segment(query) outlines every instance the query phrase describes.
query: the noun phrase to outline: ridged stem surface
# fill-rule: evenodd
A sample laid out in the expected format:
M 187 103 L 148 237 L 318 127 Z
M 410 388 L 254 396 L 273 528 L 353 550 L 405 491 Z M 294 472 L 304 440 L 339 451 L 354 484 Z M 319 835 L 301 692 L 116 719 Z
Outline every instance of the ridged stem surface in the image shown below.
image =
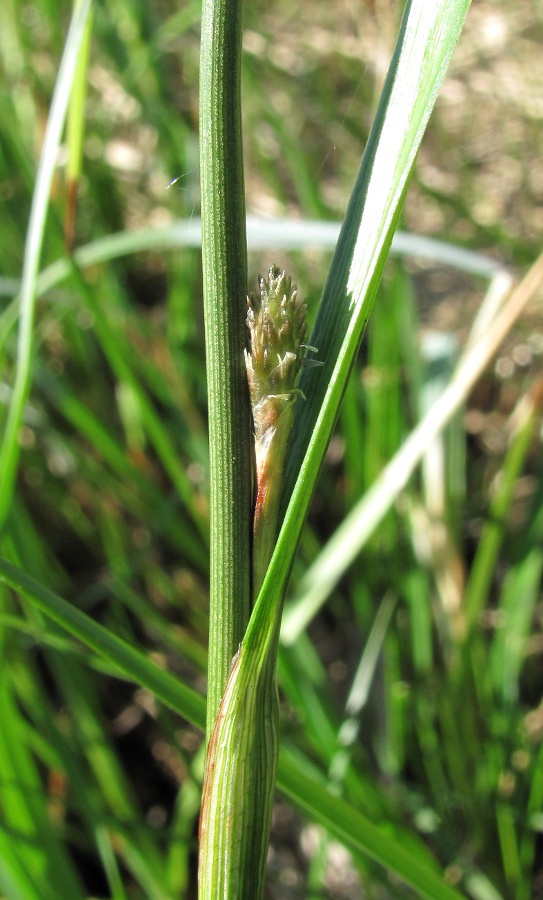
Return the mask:
M 200 153 L 202 196 L 202 242 L 209 415 L 211 504 L 211 579 L 207 725 L 208 737 L 211 732 L 232 660 L 240 645 L 250 613 L 251 475 L 250 415 L 243 351 L 246 343 L 246 238 L 240 107 L 240 67 L 242 24 L 242 0 L 203 0 L 200 90 Z

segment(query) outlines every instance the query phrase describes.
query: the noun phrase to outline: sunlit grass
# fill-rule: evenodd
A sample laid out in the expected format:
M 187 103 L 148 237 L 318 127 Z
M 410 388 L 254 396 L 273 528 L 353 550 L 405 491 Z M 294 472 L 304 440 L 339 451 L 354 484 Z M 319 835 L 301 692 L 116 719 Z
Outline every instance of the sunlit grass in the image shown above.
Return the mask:
M 488 374 L 479 401 L 482 416 L 468 441 L 459 418 L 450 425 L 441 445 L 445 469 L 418 471 L 295 644 L 281 649 L 284 756 L 279 785 L 311 817 L 319 812 L 301 772 L 334 790 L 406 852 L 440 867 L 468 896 L 529 898 L 541 865 L 536 846 L 543 792 L 541 745 L 541 537 L 540 394 L 531 365 L 506 382 Z M 29 400 L 24 409 L 19 471 L 0 554 L 202 695 L 205 689 L 208 557 L 208 469 L 200 262 L 196 248 L 173 253 L 164 243 L 140 253 L 71 266 L 63 247 L 67 197 L 62 165 L 57 168 L 40 269 L 63 257 L 70 274 L 38 297 Z M 116 669 L 2 584 L 0 625 L 2 641 L 0 776 L 0 886 L 5 897 L 42 900 L 64 897 L 164 898 L 190 896 L 194 878 L 202 734 Z M 97 10 L 89 73 L 86 135 L 74 244 L 197 215 L 196 97 L 199 7 L 166 8 L 162 17 L 142 3 Z M 300 32 L 285 41 L 308 46 L 305 72 L 277 50 L 267 11 L 248 9 L 248 47 L 245 72 L 249 209 L 336 219 L 341 216 L 369 125 L 374 85 L 360 64 L 348 66 L 347 41 L 324 60 L 331 79 L 316 77 L 321 57 Z M 423 268 L 390 263 L 362 352 L 353 371 L 294 572 L 290 598 L 298 601 L 307 569 L 415 426 L 436 371 L 420 357 L 420 318 L 432 310 Z M 19 281 L 37 156 L 71 9 L 45 3 L 31 11 L 15 2 L 3 8 L 2 48 L 6 77 L 0 94 L 1 276 Z M 307 860 L 308 830 L 288 811 L 286 833 L 278 825 L 271 846 L 272 889 L 283 876 L 276 859 L 286 858 L 295 896 L 305 897 L 326 879 L 323 836 Z M 250 253 L 251 275 L 287 258 L 313 314 L 329 259 L 318 249 L 271 248 Z M 339 827 L 332 837 L 348 841 L 357 880 L 374 896 L 407 896 Z M 15 370 L 16 338 L 10 294 L 1 297 L 2 377 L 0 392 L 2 432 Z M 509 448 L 485 416 L 491 410 L 507 415 L 527 395 L 513 421 Z M 468 299 L 483 296 L 479 277 L 463 284 Z M 517 258 L 515 243 L 495 248 L 498 256 Z M 458 282 L 441 266 L 435 280 L 448 279 L 452 294 Z M 186 176 L 167 192 L 170 179 Z

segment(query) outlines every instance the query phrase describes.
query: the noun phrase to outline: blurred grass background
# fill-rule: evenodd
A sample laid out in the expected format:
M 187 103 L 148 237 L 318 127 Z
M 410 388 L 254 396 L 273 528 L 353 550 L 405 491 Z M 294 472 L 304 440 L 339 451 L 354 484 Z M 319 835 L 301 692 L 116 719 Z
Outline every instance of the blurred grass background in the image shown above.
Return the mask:
M 305 633 L 280 655 L 284 741 L 307 767 L 417 853 L 432 850 L 451 883 L 479 900 L 543 898 L 542 513 L 541 418 L 543 333 L 539 307 L 527 314 L 439 447 L 442 466 L 424 465 Z M 208 546 L 206 397 L 199 251 L 157 249 L 79 268 L 45 293 L 38 305 L 32 395 L 26 409 L 19 477 L 1 553 L 197 688 L 205 691 Z M 1 587 L 0 845 L 2 890 L 6 898 L 193 898 L 202 756 L 201 735 L 128 683 Z M 90 241 L 199 215 L 197 108 L 200 5 L 132 2 L 96 6 L 86 84 L 82 171 L 75 185 L 70 179 L 68 141 L 59 160 L 43 255 L 43 267 Z M 403 9 L 391 0 L 290 5 L 247 3 L 243 100 L 248 212 L 268 218 L 339 220 L 343 217 Z M 543 211 L 541 6 L 526 1 L 509 6 L 487 1 L 474 4 L 422 148 L 405 208 L 404 228 L 480 251 L 521 271 L 539 254 Z M 329 452 L 293 578 L 292 597 L 304 571 L 412 429 L 431 394 L 446 382 L 484 291 L 483 281 L 430 263 L 390 262 Z M 0 421 L 4 420 L 15 367 L 16 334 L 11 324 L 40 146 L 70 14 L 69 3 L 6 1 L 0 6 L 0 346 L 1 350 Z M 271 898 L 406 897 L 408 892 L 369 861 L 354 859 L 278 797 L 269 862 Z M 288 266 L 314 313 L 331 254 L 316 249 L 288 252 L 273 247 L 249 254 L 251 282 L 274 262 Z M 445 349 L 431 356 L 436 331 Z

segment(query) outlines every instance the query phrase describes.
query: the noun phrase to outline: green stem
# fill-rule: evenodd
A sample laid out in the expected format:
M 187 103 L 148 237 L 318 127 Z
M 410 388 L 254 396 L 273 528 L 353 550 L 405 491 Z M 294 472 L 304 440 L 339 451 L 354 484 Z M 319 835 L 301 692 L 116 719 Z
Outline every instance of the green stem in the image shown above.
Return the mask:
M 276 680 L 276 663 L 283 595 L 278 595 L 249 647 L 246 635 L 230 671 L 208 746 L 200 821 L 199 900 L 262 900 L 279 743 L 279 710 Z M 300 365 L 301 343 L 305 334 L 306 306 L 284 272 L 272 265 L 268 280 L 260 277 L 259 292 L 250 296 L 247 317 L 251 348 L 245 353 L 255 438 L 256 487 L 253 545 L 253 587 L 256 594 L 259 590 L 274 546 L 284 464 L 296 395 L 295 384 Z
M 280 619 L 272 633 L 262 634 L 264 645 L 247 654 L 244 644 L 232 667 L 208 748 L 200 823 L 199 900 L 262 900 L 278 752 L 278 703 L 275 679 L 275 663 Z
M 279 707 L 275 676 L 282 598 L 278 596 L 276 607 L 265 622 L 250 653 L 243 643 L 232 666 L 210 737 L 206 762 L 200 822 L 199 900 L 261 900 L 264 889 L 265 872 L 279 744 Z M 253 297 L 248 316 L 252 347 L 246 358 L 255 436 L 256 492 L 253 540 L 253 589 L 258 593 L 271 555 L 277 529 L 278 500 L 289 429 L 292 422 L 292 390 L 299 365 L 297 344 L 292 350 L 290 338 L 284 356 L 279 353 L 281 340 L 291 329 L 292 312 L 290 294 L 272 290 L 271 316 L 265 291 L 265 303 Z M 283 274 L 274 268 L 270 272 L 270 283 L 286 284 Z M 283 316 L 280 301 L 283 296 L 290 299 Z
M 240 67 L 242 24 L 242 0 L 204 0 L 202 24 L 200 98 L 200 149 L 202 196 L 202 239 L 210 440 L 211 518 L 211 578 L 207 729 L 210 736 L 233 657 L 241 643 L 250 612 L 251 474 L 250 413 L 243 352 L 246 341 L 246 241 L 240 110 Z

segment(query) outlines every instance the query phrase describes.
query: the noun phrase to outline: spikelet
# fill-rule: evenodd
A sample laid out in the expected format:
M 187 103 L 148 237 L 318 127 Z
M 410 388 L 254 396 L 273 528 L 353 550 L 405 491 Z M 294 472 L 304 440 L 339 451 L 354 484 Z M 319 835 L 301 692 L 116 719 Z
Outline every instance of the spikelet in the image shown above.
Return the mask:
M 306 302 L 299 297 L 296 287 L 288 276 L 276 266 L 271 266 L 267 278 L 259 276 L 259 291 L 248 297 L 247 323 L 250 334 L 250 349 L 245 351 L 245 357 L 254 427 L 256 472 L 255 539 L 263 525 L 263 520 L 276 514 L 288 439 L 293 420 L 293 406 L 299 392 L 295 386 L 302 360 L 301 350 L 306 333 Z

